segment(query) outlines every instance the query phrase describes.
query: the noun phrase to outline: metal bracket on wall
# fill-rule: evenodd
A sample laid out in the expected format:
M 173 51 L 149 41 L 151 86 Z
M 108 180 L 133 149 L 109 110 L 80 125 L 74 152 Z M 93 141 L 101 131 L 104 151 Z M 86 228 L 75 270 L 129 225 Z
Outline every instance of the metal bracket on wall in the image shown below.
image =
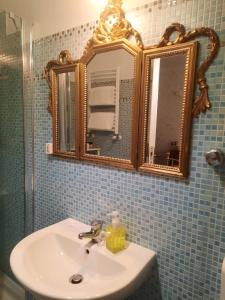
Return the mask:
M 221 150 L 217 149 L 213 149 L 205 153 L 205 157 L 208 164 L 213 167 L 220 166 L 224 163 L 224 160 L 225 156 L 223 152 Z

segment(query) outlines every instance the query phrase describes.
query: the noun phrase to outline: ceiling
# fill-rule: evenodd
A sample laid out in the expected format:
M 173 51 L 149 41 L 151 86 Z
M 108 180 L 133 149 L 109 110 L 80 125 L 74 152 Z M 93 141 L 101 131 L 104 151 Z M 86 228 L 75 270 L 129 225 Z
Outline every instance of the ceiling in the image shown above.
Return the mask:
M 67 29 L 86 23 L 93 20 L 97 19 L 100 13 L 103 9 L 107 1 L 107 0 L 34 0 L 0 0 L 0 9 L 2 9 L 13 12 L 28 22 L 34 24 L 34 39 L 36 39 Z M 152 1 L 150 0 L 124 0 L 124 9 L 128 10 L 134 7 L 142 5 Z

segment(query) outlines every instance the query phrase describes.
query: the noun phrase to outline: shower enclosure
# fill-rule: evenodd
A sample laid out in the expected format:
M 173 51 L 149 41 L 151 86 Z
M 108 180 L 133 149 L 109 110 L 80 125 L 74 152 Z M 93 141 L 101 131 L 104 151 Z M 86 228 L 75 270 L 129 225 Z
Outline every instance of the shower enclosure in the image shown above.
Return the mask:
M 10 253 L 13 247 L 28 233 L 32 231 L 33 215 L 32 211 L 33 199 L 32 182 L 33 174 L 33 146 L 32 101 L 32 78 L 31 69 L 32 65 L 31 54 L 31 35 L 29 26 L 23 22 L 21 18 L 17 17 L 13 14 L 0 10 L 0 299 L 5 300 L 11 299 L 7 293 L 4 293 L 4 282 L 8 281 L 13 284 L 14 279 L 10 270 L 9 259 Z

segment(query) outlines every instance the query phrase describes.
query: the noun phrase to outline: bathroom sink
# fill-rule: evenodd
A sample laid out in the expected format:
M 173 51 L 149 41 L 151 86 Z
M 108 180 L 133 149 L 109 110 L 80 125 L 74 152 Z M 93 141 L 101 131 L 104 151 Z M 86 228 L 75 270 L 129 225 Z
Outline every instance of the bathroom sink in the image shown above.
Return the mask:
M 144 280 L 150 271 L 155 258 L 155 252 L 132 243 L 129 244 L 128 248 L 114 255 L 104 247 L 96 244 L 89 247 L 89 239 L 78 240 L 78 233 L 86 231 L 91 227 L 72 219 L 66 219 L 66 220 L 45 228 L 34 233 L 22 240 L 14 249 L 11 254 L 10 261 L 11 267 L 14 274 L 20 283 L 34 295 L 35 299 L 80 299 L 109 299 L 114 300 L 119 299 L 123 299 L 131 294 Z

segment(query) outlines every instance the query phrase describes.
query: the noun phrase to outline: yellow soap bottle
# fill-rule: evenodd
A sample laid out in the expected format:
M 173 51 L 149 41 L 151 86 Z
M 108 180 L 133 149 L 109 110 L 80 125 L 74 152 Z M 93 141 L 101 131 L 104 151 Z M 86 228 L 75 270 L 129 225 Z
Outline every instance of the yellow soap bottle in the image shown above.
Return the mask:
M 126 231 L 125 227 L 121 224 L 119 219 L 119 215 L 118 211 L 114 211 L 110 214 L 109 214 L 112 218 L 112 223 L 106 226 L 106 248 L 112 252 L 112 253 L 116 253 L 124 249 L 125 249 L 126 241 Z

